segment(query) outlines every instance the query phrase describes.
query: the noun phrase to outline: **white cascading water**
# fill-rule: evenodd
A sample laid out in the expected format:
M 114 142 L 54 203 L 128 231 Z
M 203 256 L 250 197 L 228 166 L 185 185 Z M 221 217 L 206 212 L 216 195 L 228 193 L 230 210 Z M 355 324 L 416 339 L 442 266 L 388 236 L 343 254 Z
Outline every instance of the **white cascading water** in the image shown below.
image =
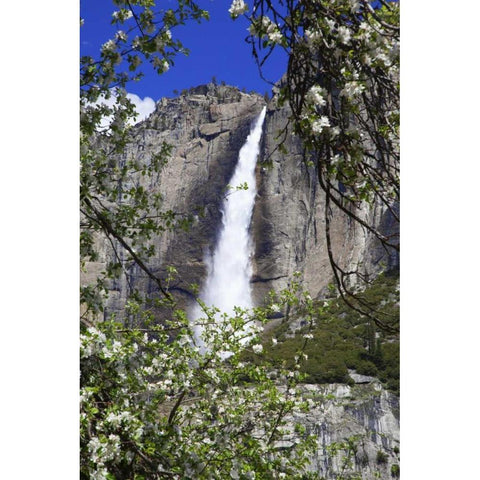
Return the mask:
M 224 200 L 222 207 L 222 228 L 212 257 L 206 259 L 208 269 L 207 278 L 200 297 L 208 307 L 215 306 L 223 313 L 233 315 L 235 306 L 250 310 L 253 306 L 251 295 L 250 282 L 252 271 L 251 259 L 253 246 L 249 231 L 256 193 L 255 167 L 259 151 L 263 124 L 267 108 L 263 108 L 262 112 L 256 120 L 245 143 L 240 150 L 237 166 L 229 183 L 231 191 Z M 205 351 L 205 346 L 201 338 L 202 328 L 198 324 L 194 327 L 197 344 Z M 202 317 L 202 311 L 200 305 L 196 305 L 190 317 L 195 321 Z M 241 188 L 246 184 L 248 189 Z

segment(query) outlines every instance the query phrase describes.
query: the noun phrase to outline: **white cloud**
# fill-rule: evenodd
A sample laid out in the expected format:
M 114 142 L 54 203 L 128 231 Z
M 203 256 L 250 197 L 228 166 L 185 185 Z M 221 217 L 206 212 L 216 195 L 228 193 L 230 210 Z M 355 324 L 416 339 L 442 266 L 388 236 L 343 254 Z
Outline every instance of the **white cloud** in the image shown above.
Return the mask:
M 130 118 L 129 124 L 134 125 L 144 120 L 154 111 L 155 107 L 155 102 L 152 98 L 148 97 L 142 98 L 135 94 L 128 93 L 127 98 L 134 104 L 137 114 L 136 120 Z M 109 107 L 113 106 L 115 103 L 115 96 L 112 92 L 112 96 L 108 99 L 101 98 L 94 103 L 97 105 L 103 104 Z M 112 116 L 107 116 L 102 119 L 102 121 L 99 128 L 103 129 L 109 126 L 112 120 Z
M 136 110 L 138 114 L 136 121 L 131 124 L 138 123 L 147 118 L 154 111 L 155 107 L 155 102 L 152 98 L 148 97 L 141 99 L 138 95 L 128 93 L 127 97 L 135 106 Z

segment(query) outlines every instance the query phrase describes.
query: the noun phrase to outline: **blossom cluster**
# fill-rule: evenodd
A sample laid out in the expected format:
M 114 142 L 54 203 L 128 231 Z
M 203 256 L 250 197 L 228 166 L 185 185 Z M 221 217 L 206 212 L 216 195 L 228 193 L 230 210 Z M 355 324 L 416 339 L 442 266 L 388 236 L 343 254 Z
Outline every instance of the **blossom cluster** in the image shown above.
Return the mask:
M 279 26 L 274 23 L 268 16 L 264 15 L 252 22 L 249 28 L 249 31 L 252 36 L 257 36 L 260 38 L 268 38 L 269 42 L 273 44 L 278 44 L 282 43 L 283 37 Z
M 313 104 L 319 107 L 325 106 L 327 102 L 326 103 L 326 99 L 327 91 L 323 88 L 317 85 L 313 85 L 310 89 L 307 94 L 307 101 L 309 101 Z
M 392 179 L 398 178 L 399 144 L 398 140 L 399 72 L 399 5 L 395 1 L 374 10 L 364 2 L 356 0 L 313 0 L 306 5 L 298 26 L 278 25 L 285 38 L 292 38 L 292 64 L 306 64 L 305 75 L 298 84 L 310 86 L 303 91 L 302 101 L 294 100 L 290 104 L 300 106 L 294 112 L 297 121 L 296 128 L 308 146 L 313 149 L 323 148 L 330 152 L 326 172 L 334 183 L 340 179 L 344 186 L 352 191 L 345 196 L 352 200 L 373 201 L 373 185 L 381 184 L 378 190 L 383 196 L 381 201 L 391 205 L 395 200 L 394 188 L 388 194 L 382 185 L 390 185 Z M 389 159 L 385 169 L 380 170 L 362 166 L 369 163 L 371 158 L 376 156 L 375 150 L 382 150 L 382 157 Z M 302 89 L 292 83 L 289 94 L 291 98 L 302 95 Z M 256 7 L 263 5 L 262 14 L 269 13 L 262 0 L 258 0 Z M 304 38 L 304 45 L 296 39 L 301 34 Z M 299 72 L 291 72 L 295 79 Z
M 229 12 L 232 18 L 234 19 L 241 15 L 247 11 L 248 11 L 248 5 L 245 4 L 244 0 L 233 0 L 233 1 L 230 7 Z
M 117 10 L 112 13 L 112 17 L 114 21 L 122 23 L 129 19 L 133 17 L 133 12 L 129 9 L 122 8 L 122 9 Z
M 200 354 L 187 319 L 181 314 L 173 325 L 177 334 L 172 339 L 159 324 L 152 333 L 120 328 L 118 324 L 106 321 L 84 329 L 81 338 L 82 380 L 81 399 L 82 471 L 91 478 L 109 478 L 127 464 L 135 468 L 132 476 L 154 466 L 157 470 L 173 478 L 226 478 L 230 474 L 244 478 L 258 478 L 256 469 L 277 472 L 278 478 L 298 470 L 295 462 L 300 459 L 299 452 L 281 455 L 267 440 L 274 437 L 280 440 L 282 435 L 283 416 L 300 408 L 302 403 L 293 389 L 279 390 L 265 367 L 239 361 L 240 353 L 247 348 L 260 355 L 264 348 L 257 337 L 262 327 L 250 328 L 247 343 L 239 332 L 245 332 L 245 323 L 255 321 L 239 308 L 235 318 L 226 318 L 218 325 L 208 322 L 215 316 L 215 309 L 207 309 L 203 334 L 209 348 Z M 213 455 L 223 460 L 206 468 L 205 460 Z M 284 378 L 293 381 L 299 378 L 297 372 L 284 372 Z M 245 442 L 255 444 L 255 454 L 245 452 Z M 245 387 L 243 378 L 256 378 L 255 382 Z M 129 312 L 140 311 L 130 303 Z M 226 349 L 230 354 L 227 362 L 224 355 Z M 304 441 L 299 439 L 299 449 Z
M 330 127 L 330 121 L 328 117 L 326 116 L 321 116 L 321 117 L 317 119 L 312 122 L 312 131 L 316 134 L 320 134 L 326 127 Z
M 311 71 L 312 78 L 315 82 L 305 94 L 305 110 L 301 119 L 309 119 L 310 127 L 306 129 L 314 135 L 324 132 L 329 128 L 334 129 L 330 138 L 335 138 L 343 130 L 338 118 L 339 109 L 335 107 L 328 112 L 320 109 L 327 106 L 327 101 L 331 103 L 333 99 L 327 100 L 328 94 L 335 96 L 335 90 L 340 93 L 343 112 L 356 114 L 361 95 L 367 92 L 371 95 L 377 95 L 377 85 L 373 83 L 375 77 L 374 73 L 392 84 L 394 89 L 398 89 L 399 40 L 394 27 L 390 28 L 387 22 L 394 21 L 398 11 L 398 4 L 394 3 L 371 14 L 368 6 L 358 0 L 337 0 L 333 2 L 322 0 L 313 0 L 306 5 L 296 32 L 290 24 L 274 24 L 266 14 L 273 6 L 258 0 L 255 4 L 255 9 L 262 12 L 261 16 L 252 19 L 250 34 L 261 38 L 275 31 L 275 38 L 296 38 L 303 33 L 309 48 L 307 52 L 296 39 L 292 49 L 299 45 L 298 52 L 306 57 L 297 62 L 312 63 L 312 59 L 316 59 L 317 68 L 305 69 L 305 73 Z M 335 81 L 327 90 L 317 84 L 319 75 L 328 75 Z M 305 84 L 309 83 L 310 78 L 305 78 Z M 388 18 L 383 22 L 382 17 Z M 297 55 L 293 50 L 292 56 Z

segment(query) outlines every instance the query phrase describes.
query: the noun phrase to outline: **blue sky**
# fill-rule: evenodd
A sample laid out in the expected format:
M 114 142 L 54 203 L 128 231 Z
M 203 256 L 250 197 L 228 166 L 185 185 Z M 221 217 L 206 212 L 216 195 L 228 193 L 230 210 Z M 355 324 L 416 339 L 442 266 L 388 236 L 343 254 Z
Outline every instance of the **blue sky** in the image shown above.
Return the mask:
M 271 86 L 261 79 L 256 65 L 251 55 L 250 46 L 245 42 L 248 24 L 245 18 L 239 18 L 234 22 L 230 17 L 228 12 L 231 0 L 197 0 L 198 5 L 210 12 L 210 20 L 198 24 L 194 22 L 172 29 L 173 38 L 179 39 L 191 51 L 188 57 L 181 55 L 176 57 L 174 66 L 166 73 L 160 76 L 152 71 L 145 71 L 146 75 L 140 82 L 132 82 L 127 86 L 128 91 L 141 97 L 149 96 L 156 101 L 161 98 L 174 96 L 173 90 L 180 90 L 210 82 L 214 75 L 218 82 L 224 81 L 228 84 L 262 93 L 271 90 Z M 115 8 L 111 0 L 80 0 L 80 13 L 85 22 L 80 32 L 80 41 L 81 53 L 96 57 L 102 44 L 110 38 L 116 30 L 110 25 L 111 15 Z M 278 81 L 286 70 L 287 60 L 285 55 L 279 52 L 271 57 L 264 75 L 273 82 Z

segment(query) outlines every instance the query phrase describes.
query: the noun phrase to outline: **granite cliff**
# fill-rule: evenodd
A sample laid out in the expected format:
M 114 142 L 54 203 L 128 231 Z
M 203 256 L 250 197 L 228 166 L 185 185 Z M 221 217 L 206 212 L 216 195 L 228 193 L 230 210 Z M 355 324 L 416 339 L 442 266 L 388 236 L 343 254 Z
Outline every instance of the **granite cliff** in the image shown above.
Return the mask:
M 265 99 L 256 93 L 246 94 L 231 86 L 209 84 L 193 88 L 177 98 L 160 100 L 150 118 L 135 127 L 130 143 L 124 155 L 147 161 L 151 155 L 159 151 L 163 142 L 173 145 L 172 154 L 156 181 L 145 186 L 149 191 L 162 193 L 164 210 L 193 213 L 195 220 L 188 231 L 167 232 L 153 241 L 158 253 L 149 266 L 156 272 L 164 272 L 167 265 L 174 266 L 178 272 L 177 280 L 170 289 L 185 306 L 191 299 L 191 284 L 202 284 L 206 271 L 204 260 L 206 252 L 213 247 L 221 218 L 220 205 L 238 157 L 238 153 L 248 134 L 252 122 L 265 104 Z M 252 290 L 255 301 L 260 304 L 268 291 L 284 288 L 294 272 L 300 272 L 303 286 L 314 297 L 321 296 L 332 277 L 326 246 L 323 194 L 318 185 L 314 168 L 307 168 L 304 161 L 304 150 L 300 141 L 288 128 L 289 107 L 278 107 L 275 95 L 268 103 L 260 156 L 257 168 L 257 195 L 252 224 L 255 248 Z M 374 274 L 386 267 L 398 266 L 398 256 L 386 252 L 362 229 L 334 207 L 331 213 L 333 217 L 332 246 L 339 263 L 349 269 L 359 268 Z M 109 311 L 121 312 L 130 288 L 136 288 L 155 297 L 156 287 L 133 268 L 128 282 L 115 282 L 108 304 Z M 360 213 L 375 225 L 383 225 L 385 230 L 392 229 L 388 214 L 374 207 Z M 104 266 L 105 258 L 89 265 L 86 280 L 93 278 Z M 278 150 L 278 138 L 281 131 L 286 154 Z
M 148 162 L 151 156 L 161 151 L 164 141 L 173 147 L 170 157 L 156 180 L 144 186 L 149 192 L 162 194 L 162 210 L 193 214 L 193 222 L 188 230 L 176 229 L 173 233 L 168 231 L 152 240 L 157 253 L 148 265 L 151 269 L 163 277 L 167 266 L 174 266 L 178 272 L 177 280 L 170 286 L 170 290 L 184 308 L 192 301 L 191 284 L 201 284 L 206 272 L 204 261 L 206 251 L 212 247 L 221 217 L 220 205 L 238 157 L 238 153 L 249 132 L 252 119 L 258 115 L 265 103 L 263 97 L 257 94 L 245 94 L 235 88 L 210 84 L 191 89 L 188 94 L 171 99 L 161 99 L 148 119 L 133 129 L 131 142 L 127 147 L 123 157 L 133 156 L 142 161 Z M 138 269 L 133 266 L 128 269 L 128 277 L 112 283 L 105 314 L 116 313 L 121 316 L 127 296 L 135 288 L 154 297 L 158 294 L 156 285 L 144 277 Z M 88 264 L 84 282 L 92 279 L 103 269 L 110 254 L 106 243 L 103 254 L 97 262 Z
M 400 448 L 399 414 L 399 398 L 386 390 L 374 378 L 351 373 L 355 385 L 332 384 L 326 385 L 304 385 L 303 396 L 309 404 L 309 412 L 305 414 L 298 413 L 288 419 L 290 425 L 303 425 L 306 433 L 314 433 L 318 439 L 316 453 L 311 459 L 309 470 L 319 474 L 319 478 L 330 479 L 372 480 L 376 478 L 387 479 L 399 477 Z M 296 440 L 293 432 L 291 438 L 285 442 L 284 448 Z
M 233 87 L 209 84 L 194 88 L 176 98 L 160 100 L 151 116 L 133 129 L 132 140 L 125 153 L 147 162 L 165 141 L 173 146 L 172 155 L 155 181 L 145 186 L 149 191 L 162 193 L 164 210 L 193 213 L 193 223 L 189 229 L 167 232 L 153 240 L 157 254 L 149 265 L 155 273 L 165 274 L 167 266 L 174 266 L 178 273 L 169 290 L 183 307 L 188 307 L 193 298 L 191 284 L 201 285 L 206 275 L 205 254 L 213 248 L 221 219 L 220 205 L 238 157 L 238 153 L 249 132 L 251 124 L 266 103 L 264 97 L 254 93 L 244 93 Z M 287 125 L 289 113 L 288 107 L 278 107 L 275 96 L 268 104 L 260 155 L 256 172 L 258 193 L 253 214 L 252 229 L 255 246 L 252 285 L 253 299 L 260 305 L 268 290 L 285 288 L 295 272 L 299 272 L 304 287 L 315 298 L 321 298 L 332 278 L 326 247 L 323 195 L 318 185 L 314 168 L 305 166 L 304 158 L 305 152 L 299 139 L 293 135 Z M 343 471 L 345 478 L 390 478 L 397 473 L 399 436 L 398 397 L 388 392 L 373 378 L 359 376 L 352 372 L 353 385 L 305 386 L 311 409 L 308 415 L 292 419 L 292 423 L 303 423 L 307 431 L 313 431 L 319 435 L 318 454 L 312 460 L 312 468 L 326 478 L 337 478 L 336 472 Z M 339 211 L 332 210 L 335 221 L 332 233 L 333 248 L 340 263 L 348 269 L 359 268 L 374 274 L 386 267 L 398 267 L 398 258 L 380 248 L 371 237 Z M 135 288 L 153 297 L 158 295 L 157 287 L 136 268 L 128 267 L 128 277 L 112 283 L 105 315 L 115 312 L 121 316 L 126 299 L 131 289 Z M 393 227 L 387 214 L 375 206 L 361 213 L 371 221 L 387 231 Z M 88 282 L 102 270 L 111 252 L 106 241 L 103 254 L 97 262 L 88 264 L 82 282 Z M 285 137 L 283 154 L 278 148 L 278 134 L 283 130 Z
M 315 298 L 321 296 L 333 278 L 326 246 L 324 194 L 318 184 L 317 173 L 314 167 L 306 167 L 306 154 L 299 138 L 292 134 L 288 121 L 289 113 L 288 106 L 279 107 L 275 95 L 268 105 L 257 180 L 258 196 L 255 207 L 253 225 L 256 249 L 253 288 L 257 301 L 261 301 L 267 291 L 271 289 L 278 290 L 285 287 L 293 272 L 300 272 L 303 285 Z M 383 268 L 391 269 L 398 267 L 398 257 L 392 252 L 385 252 L 369 234 L 334 206 L 329 213 L 333 219 L 331 232 L 332 248 L 336 261 L 347 270 L 357 269 L 375 275 Z M 387 232 L 394 228 L 387 212 L 376 206 L 356 213 Z M 285 153 L 278 148 L 279 139 L 284 140 Z

